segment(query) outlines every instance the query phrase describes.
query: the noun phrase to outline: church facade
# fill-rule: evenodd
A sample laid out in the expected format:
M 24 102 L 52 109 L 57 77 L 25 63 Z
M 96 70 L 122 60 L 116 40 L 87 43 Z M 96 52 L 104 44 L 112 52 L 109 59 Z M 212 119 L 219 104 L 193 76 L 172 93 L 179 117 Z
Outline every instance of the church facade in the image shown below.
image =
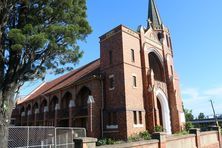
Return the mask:
M 137 31 L 132 30 L 126 26 L 120 25 L 100 37 L 100 58 L 84 66 L 58 78 L 52 81 L 42 84 L 26 97 L 22 100 L 17 102 L 13 115 L 16 125 L 45 126 L 80 127 L 86 128 L 87 136 L 98 137 L 111 137 L 121 139 L 125 139 L 135 133 L 147 130 L 152 133 L 157 126 L 162 126 L 165 131 L 169 134 L 177 132 L 183 129 L 184 122 L 185 122 L 179 85 L 179 79 L 174 69 L 173 54 L 173 50 L 169 30 L 164 25 L 161 20 L 154 0 L 149 0 L 148 22 L 147 27 L 140 26 Z

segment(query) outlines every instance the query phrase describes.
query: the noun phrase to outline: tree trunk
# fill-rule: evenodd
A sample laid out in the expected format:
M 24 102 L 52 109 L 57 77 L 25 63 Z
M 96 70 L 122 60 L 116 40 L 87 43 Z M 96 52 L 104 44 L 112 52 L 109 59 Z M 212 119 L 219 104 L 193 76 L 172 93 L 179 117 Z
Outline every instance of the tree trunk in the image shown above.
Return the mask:
M 6 92 L 2 90 L 0 90 L 0 106 L 1 104 L 0 113 L 0 147 L 3 148 L 8 148 L 8 130 L 11 119 L 11 115 L 14 104 L 15 89 L 11 89 Z
M 0 125 L 0 142 L 1 148 L 8 148 L 8 125 L 4 126 L 5 125 Z M 0 120 L 2 120 L 1 118 Z

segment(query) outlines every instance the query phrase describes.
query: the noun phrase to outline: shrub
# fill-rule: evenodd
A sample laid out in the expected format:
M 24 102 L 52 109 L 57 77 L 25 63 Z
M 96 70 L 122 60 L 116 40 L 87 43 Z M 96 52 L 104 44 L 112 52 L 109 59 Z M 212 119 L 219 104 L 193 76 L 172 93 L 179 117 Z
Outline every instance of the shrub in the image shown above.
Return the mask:
M 97 146 L 106 145 L 111 145 L 116 143 L 116 141 L 110 138 L 101 138 L 103 139 L 99 139 L 96 144 Z
M 157 132 L 163 132 L 164 130 L 164 128 L 162 126 L 158 125 L 156 127 L 155 125 L 154 131 Z
M 143 131 L 145 132 L 141 132 L 139 133 L 140 137 L 144 139 L 145 140 L 150 140 L 151 138 L 151 136 L 148 131 Z
M 107 140 L 104 138 L 103 139 L 99 139 L 96 143 L 97 146 L 106 145 Z
M 185 125 L 185 130 L 188 131 L 192 128 L 194 128 L 193 124 L 190 122 L 186 122 Z
M 180 135 L 185 135 L 189 134 L 189 132 L 185 130 L 183 130 L 183 131 L 175 133 L 175 135 L 182 136 Z
M 97 146 L 106 145 L 110 145 L 120 143 L 123 141 L 117 141 L 110 138 L 101 138 L 103 139 L 99 139 L 96 143 Z
M 129 137 L 128 140 L 129 142 L 133 142 L 143 140 L 150 140 L 151 138 L 151 136 L 148 131 L 143 131 L 145 132 L 140 132 L 139 134 L 135 134 Z

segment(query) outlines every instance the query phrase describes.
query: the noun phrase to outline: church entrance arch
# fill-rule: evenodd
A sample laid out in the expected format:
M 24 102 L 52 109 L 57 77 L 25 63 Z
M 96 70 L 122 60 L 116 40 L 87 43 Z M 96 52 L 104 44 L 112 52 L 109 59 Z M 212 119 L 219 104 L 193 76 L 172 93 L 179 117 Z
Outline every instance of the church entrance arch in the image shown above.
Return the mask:
M 169 107 L 168 100 L 164 92 L 160 89 L 159 89 L 156 91 L 157 105 L 160 110 L 158 111 L 160 112 L 159 115 L 160 119 L 161 117 L 160 121 L 161 127 L 162 125 L 165 130 L 166 130 L 167 134 L 171 134 L 172 133 L 171 130 L 170 112 Z

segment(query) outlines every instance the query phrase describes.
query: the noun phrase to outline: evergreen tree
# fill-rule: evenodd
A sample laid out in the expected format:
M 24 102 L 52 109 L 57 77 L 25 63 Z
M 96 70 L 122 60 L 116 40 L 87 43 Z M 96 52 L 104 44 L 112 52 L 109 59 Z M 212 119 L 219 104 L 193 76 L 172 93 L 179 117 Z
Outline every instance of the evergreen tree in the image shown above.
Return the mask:
M 204 113 L 199 113 L 198 118 L 199 119 L 205 119 L 205 117 Z
M 86 18 L 86 0 L 17 0 L 0 0 L 0 145 L 5 148 L 7 147 L 8 129 L 12 108 L 13 107 L 15 94 L 24 83 L 24 82 L 36 79 L 44 79 L 46 71 L 50 69 L 52 71 L 56 74 L 61 73 L 67 70 L 71 70 L 73 66 L 70 63 L 76 64 L 82 56 L 83 54 L 76 42 L 79 40 L 84 40 L 89 33 L 91 33 L 91 28 Z

